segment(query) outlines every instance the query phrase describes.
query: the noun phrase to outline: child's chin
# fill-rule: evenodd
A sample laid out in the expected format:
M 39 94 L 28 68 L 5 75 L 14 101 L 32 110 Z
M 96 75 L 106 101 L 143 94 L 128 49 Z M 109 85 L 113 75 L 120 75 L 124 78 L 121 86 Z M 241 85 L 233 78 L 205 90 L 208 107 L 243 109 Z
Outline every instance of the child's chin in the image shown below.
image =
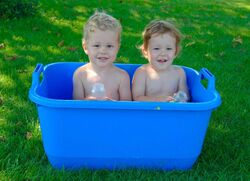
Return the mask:
M 169 65 L 155 65 L 157 66 L 152 66 L 157 70 L 162 71 L 163 70 L 167 70 L 169 67 Z
M 104 67 L 112 65 L 112 62 L 106 61 L 108 62 L 97 62 L 96 64 L 101 67 Z

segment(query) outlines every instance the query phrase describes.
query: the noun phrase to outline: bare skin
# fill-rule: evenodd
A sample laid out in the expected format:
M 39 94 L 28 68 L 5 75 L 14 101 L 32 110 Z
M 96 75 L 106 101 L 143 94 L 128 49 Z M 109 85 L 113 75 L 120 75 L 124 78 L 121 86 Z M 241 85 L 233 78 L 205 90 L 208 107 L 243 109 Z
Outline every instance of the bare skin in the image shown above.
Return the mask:
M 98 70 L 90 63 L 87 64 L 81 67 L 75 72 L 73 80 L 75 82 L 74 85 L 74 91 L 73 95 L 74 99 L 89 100 L 95 100 L 96 98 L 92 96 L 92 92 L 91 91 L 95 83 L 101 83 L 103 84 L 105 88 L 106 96 L 100 99 L 101 100 L 131 100 L 130 86 L 128 74 L 124 71 L 112 65 L 112 66 L 106 68 L 101 70 Z
M 149 64 L 145 65 L 144 65 L 137 70 L 134 76 L 133 83 L 133 99 L 137 101 L 147 101 L 162 102 L 166 102 L 173 101 L 173 96 L 177 91 L 181 90 L 183 91 L 189 96 L 186 84 L 186 79 L 184 71 L 180 68 L 175 66 L 170 66 L 167 71 L 157 71 Z
M 83 42 L 83 48 L 85 52 L 89 58 L 89 63 L 79 68 L 74 72 L 73 81 L 73 99 L 80 100 L 131 100 L 130 80 L 129 76 L 126 71 L 120 69 L 113 65 L 114 60 L 115 61 L 120 45 L 118 41 L 118 33 L 114 31 L 108 30 L 102 31 L 104 30 L 95 29 L 89 36 L 88 40 Z M 97 97 L 92 94 L 92 89 L 96 83 L 103 85 L 105 89 L 105 95 L 102 97 Z
M 186 82 L 186 78 L 185 73 L 183 69 L 172 65 L 173 62 L 176 56 L 177 49 L 176 48 L 176 39 L 169 33 L 162 34 L 154 34 L 149 40 L 147 49 L 142 51 L 144 55 L 148 60 L 150 64 L 144 65 L 137 69 L 134 75 L 133 80 L 132 95 L 133 93 L 133 100 L 138 101 L 170 102 L 174 100 L 173 96 L 179 91 L 184 91 L 189 99 L 189 94 Z

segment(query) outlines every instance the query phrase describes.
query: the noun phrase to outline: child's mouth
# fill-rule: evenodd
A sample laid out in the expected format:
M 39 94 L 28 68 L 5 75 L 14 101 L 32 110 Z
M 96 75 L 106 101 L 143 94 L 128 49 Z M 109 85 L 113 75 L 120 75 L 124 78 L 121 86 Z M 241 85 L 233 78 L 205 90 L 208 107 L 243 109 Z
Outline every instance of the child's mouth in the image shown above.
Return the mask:
M 106 57 L 98 57 L 98 60 L 103 61 L 105 61 L 109 59 Z
M 158 59 L 157 62 L 162 63 L 168 62 L 167 61 L 167 59 Z

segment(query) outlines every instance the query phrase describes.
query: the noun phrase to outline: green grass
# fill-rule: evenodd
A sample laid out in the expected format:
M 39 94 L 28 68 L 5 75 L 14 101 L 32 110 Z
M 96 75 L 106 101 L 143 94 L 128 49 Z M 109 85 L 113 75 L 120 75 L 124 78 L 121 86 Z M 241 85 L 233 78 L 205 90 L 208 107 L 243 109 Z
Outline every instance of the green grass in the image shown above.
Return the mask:
M 0 44 L 4 43 L 4 47 L 0 49 L 0 180 L 119 180 L 250 180 L 250 118 L 249 114 L 250 102 L 249 92 L 250 78 L 250 28 L 250 3 L 246 0 L 231 1 L 219 0 L 211 1 L 201 0 L 193 1 L 189 0 L 163 1 L 158 2 L 153 0 L 137 1 L 125 1 L 121 0 L 93 1 L 71 0 L 65 1 L 48 1 L 42 0 L 37 16 L 14 20 L 0 19 Z M 123 26 L 122 45 L 116 62 L 133 63 L 147 63 L 136 47 L 141 44 L 141 33 L 145 25 L 151 20 L 157 18 L 163 19 L 168 18 L 173 19 L 186 37 L 181 44 L 183 48 L 181 54 L 175 62 L 177 64 L 188 66 L 198 70 L 203 67 L 207 68 L 216 76 L 216 87 L 222 98 L 222 104 L 212 115 L 201 155 L 192 169 L 184 172 L 174 171 L 170 172 L 132 169 L 128 170 L 112 171 L 103 170 L 95 171 L 87 170 L 73 171 L 59 171 L 52 168 L 47 159 L 43 149 L 36 107 L 28 99 L 28 91 L 31 84 L 31 75 L 33 70 L 38 62 L 45 64 L 61 61 L 87 61 L 87 57 L 82 50 L 81 46 L 82 28 L 83 24 L 95 9 L 103 9 L 117 18 L 121 20 Z M 57 46 L 63 40 L 63 46 Z

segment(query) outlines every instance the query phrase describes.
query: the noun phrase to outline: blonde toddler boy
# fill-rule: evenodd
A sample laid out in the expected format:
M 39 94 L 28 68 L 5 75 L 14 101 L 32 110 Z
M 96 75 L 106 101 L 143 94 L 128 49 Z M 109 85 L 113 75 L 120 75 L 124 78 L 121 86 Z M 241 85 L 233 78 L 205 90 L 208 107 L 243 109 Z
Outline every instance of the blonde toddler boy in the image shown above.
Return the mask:
M 130 80 L 129 76 L 126 71 L 122 70 L 112 64 L 116 59 L 117 54 L 120 46 L 121 26 L 118 20 L 109 15 L 105 13 L 97 12 L 89 18 L 84 28 L 84 36 L 82 42 L 82 46 L 84 51 L 88 56 L 90 62 L 80 67 L 74 72 L 73 81 L 73 99 L 82 100 L 131 100 Z M 102 92 L 97 95 L 96 92 Z

